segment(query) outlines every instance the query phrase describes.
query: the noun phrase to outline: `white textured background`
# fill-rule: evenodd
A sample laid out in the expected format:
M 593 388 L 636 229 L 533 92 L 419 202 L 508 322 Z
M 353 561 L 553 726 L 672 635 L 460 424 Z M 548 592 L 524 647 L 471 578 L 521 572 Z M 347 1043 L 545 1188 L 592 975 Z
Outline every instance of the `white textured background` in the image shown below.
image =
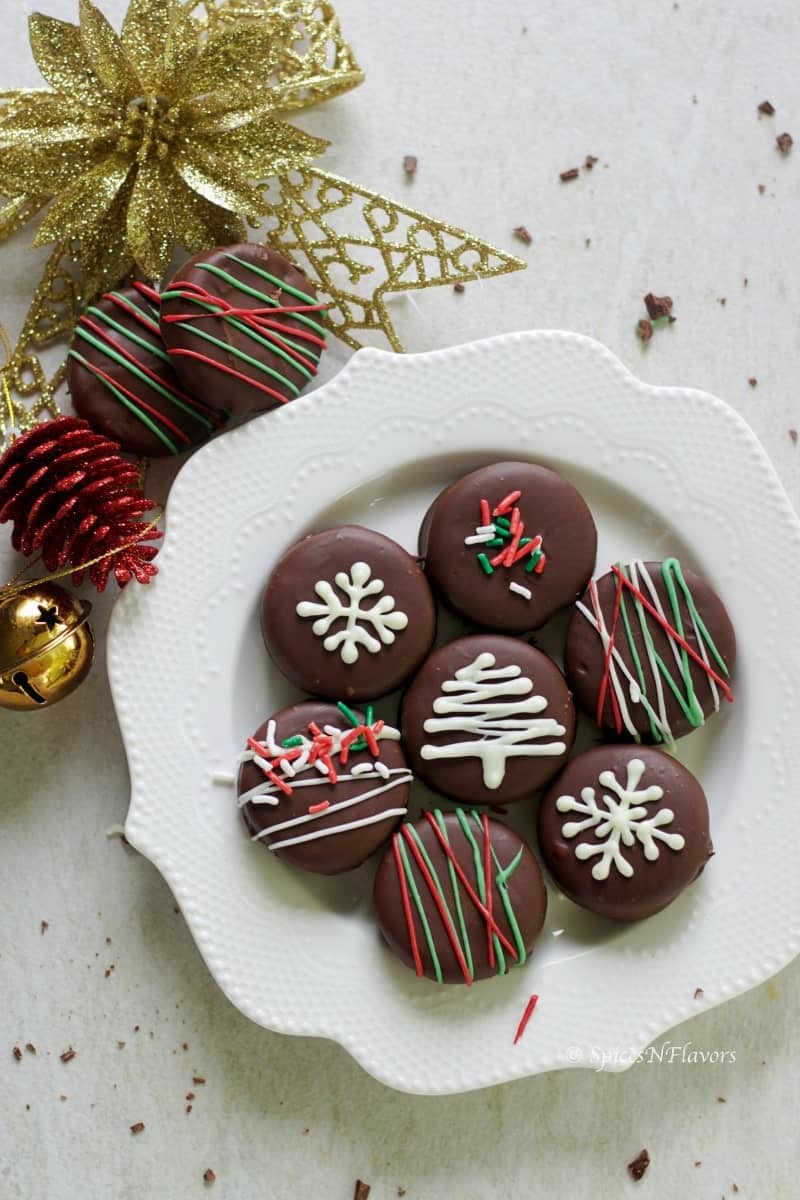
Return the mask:
M 126 815 L 128 779 L 104 672 L 102 637 L 109 600 L 95 613 L 101 644 L 97 668 L 65 704 L 34 716 L 0 716 L 0 1200 L 180 1200 L 208 1193 L 227 1200 L 350 1200 L 356 1176 L 372 1183 L 372 1200 L 390 1200 L 404 1187 L 410 1200 L 608 1196 L 695 1197 L 771 1200 L 796 1196 L 800 970 L 794 964 L 768 984 L 673 1031 L 670 1043 L 700 1050 L 734 1050 L 735 1064 L 644 1063 L 619 1076 L 573 1070 L 458 1098 L 425 1099 L 393 1094 L 369 1079 L 334 1045 L 274 1036 L 247 1023 L 216 991 L 156 870 L 105 832 Z M 728 0 L 597 0 L 556 5 L 520 0 L 405 0 L 401 6 L 367 0 L 338 0 L 343 26 L 368 74 L 365 86 L 301 120 L 308 129 L 334 139 L 325 166 L 468 228 L 528 258 L 530 270 L 454 295 L 448 287 L 394 305 L 410 349 L 424 349 L 523 327 L 569 327 L 601 339 L 644 380 L 706 388 L 741 410 L 766 446 L 795 504 L 800 498 L 800 451 L 787 432 L 800 424 L 798 398 L 798 173 L 800 169 L 800 10 L 788 0 Z M 25 233 L 3 249 L 0 318 L 14 332 L 33 281 Z M 2 86 L 38 84 L 27 50 L 23 4 L 3 0 Z M 672 294 L 678 321 L 643 350 L 632 333 L 645 291 Z M 563 186 L 557 176 L 590 153 L 600 158 L 593 172 Z M 644 1145 L 653 1157 L 640 1184 L 630 1182 L 624 1166 Z M 799 142 L 786 160 L 775 149 L 774 136 L 786 128 Z M 407 184 L 400 161 L 408 152 L 419 156 L 419 174 Z M 71 20 L 73 0 L 49 0 L 47 12 Z M 535 238 L 528 250 L 509 234 L 521 222 Z M 755 105 L 767 97 L 777 106 L 775 118 L 758 117 Z M 28 1042 L 38 1049 L 15 1063 L 11 1047 Z M 11 575 L 17 564 L 2 550 L 0 574 Z M 201 1180 L 208 1165 L 218 1174 L 211 1190 Z M 107 12 L 121 17 L 123 0 L 107 0 Z M 58 1057 L 71 1044 L 78 1055 L 65 1065 Z M 127 1128 L 137 1120 L 147 1127 L 137 1138 Z

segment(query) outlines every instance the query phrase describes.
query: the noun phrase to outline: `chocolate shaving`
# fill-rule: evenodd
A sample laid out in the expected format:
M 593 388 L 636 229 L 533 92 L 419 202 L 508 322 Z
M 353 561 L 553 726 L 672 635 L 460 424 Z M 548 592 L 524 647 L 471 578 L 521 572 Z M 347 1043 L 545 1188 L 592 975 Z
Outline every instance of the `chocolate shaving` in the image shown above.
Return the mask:
M 774 115 L 775 111 L 775 108 L 769 100 L 763 100 L 758 106 L 758 112 L 770 116 Z
M 194 1085 L 202 1085 L 206 1083 L 206 1079 L 203 1077 L 195 1076 L 192 1081 Z
M 720 297 L 722 298 L 718 298 L 718 302 L 723 308 L 726 304 L 726 298 L 724 297 Z
M 784 132 L 776 137 L 776 143 L 780 151 L 784 156 L 789 154 L 794 141 L 788 132 Z
M 749 377 L 748 382 L 752 389 L 757 386 L 758 381 L 756 377 Z
M 70 1047 L 60 1055 L 60 1059 L 62 1063 L 67 1063 L 71 1061 L 75 1057 L 77 1052 L 71 1047 Z
M 31 1042 L 27 1042 L 25 1046 L 25 1050 L 32 1055 L 36 1055 L 37 1053 L 36 1047 Z
M 764 194 L 766 189 L 764 184 L 758 184 L 758 190 L 759 194 Z
M 642 318 L 637 323 L 637 335 L 644 345 L 645 344 L 650 341 L 653 336 L 653 325 L 649 320 Z
M 594 165 L 599 161 L 598 157 L 597 157 L 590 154 L 586 156 L 584 165 L 586 170 L 592 170 Z
M 722 1103 L 723 1104 L 727 1103 L 726 1099 L 722 1096 L 718 1096 L 717 1099 L 718 1103 Z
M 647 1149 L 642 1149 L 638 1156 L 628 1164 L 627 1169 L 632 1179 L 637 1182 L 641 1180 L 650 1164 L 650 1157 Z
M 125 1048 L 126 1042 L 124 1041 L 118 1041 L 117 1046 L 118 1044 L 118 1049 L 122 1049 Z
M 667 316 L 671 313 L 673 302 L 672 298 L 668 296 L 658 297 L 651 292 L 644 296 L 644 301 L 648 314 L 651 319 L 656 319 Z
M 187 1101 L 191 1101 L 195 1099 L 196 1098 L 196 1094 L 195 1093 L 190 1091 L 186 1094 L 185 1098 Z
M 43 919 L 42 919 L 40 923 L 40 931 L 43 935 L 49 927 L 49 922 Z
M 353 1200 L 368 1200 L 371 1190 L 371 1186 L 358 1179 L 355 1184 Z
M 696 1160 L 693 1165 L 696 1168 L 701 1166 L 701 1160 Z
M 788 431 L 790 438 L 795 445 L 798 440 L 798 431 L 795 429 L 789 429 Z
M 12 1050 L 13 1057 L 18 1063 L 23 1058 L 22 1052 L 19 1046 L 15 1045 Z
M 130 1130 L 133 1135 L 137 1135 L 144 1131 L 145 1127 L 143 1122 L 140 1121 L 130 1126 Z
M 416 173 L 418 165 L 418 160 L 416 156 L 410 155 L 406 155 L 403 159 L 403 168 L 407 176 L 412 176 Z
M 704 990 L 702 987 L 698 987 L 694 991 L 693 996 L 694 1000 L 700 997 L 704 994 Z
M 559 177 L 562 182 L 569 182 L 579 177 L 579 168 L 574 167 L 561 172 Z
M 207 1168 L 203 1175 L 203 1180 L 206 1184 L 210 1184 L 216 1181 L 216 1173 L 211 1168 Z
M 465 291 L 465 286 L 462 282 L 458 282 L 454 284 L 454 291 L 459 294 L 466 292 Z
M 398 1197 L 402 1197 L 406 1195 L 406 1189 L 402 1187 L 398 1187 L 397 1192 Z
M 527 245 L 532 244 L 533 239 L 527 228 L 523 225 L 519 225 L 512 230 L 514 236 Z

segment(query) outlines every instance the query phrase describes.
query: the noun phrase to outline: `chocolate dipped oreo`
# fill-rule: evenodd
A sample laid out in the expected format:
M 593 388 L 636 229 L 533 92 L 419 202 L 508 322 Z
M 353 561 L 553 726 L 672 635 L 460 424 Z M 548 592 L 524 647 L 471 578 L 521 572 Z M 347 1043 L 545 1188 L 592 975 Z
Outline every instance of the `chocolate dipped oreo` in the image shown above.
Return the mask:
M 117 442 L 129 454 L 156 457 L 177 454 L 196 446 L 224 424 L 225 416 L 213 403 L 213 398 L 200 399 L 179 381 L 161 336 L 158 292 L 140 283 L 107 293 L 84 312 L 75 328 L 68 359 L 68 385 L 75 411 L 97 431 Z
M 542 927 L 547 909 L 546 892 L 539 864 L 525 842 L 505 824 L 468 809 L 444 813 L 438 810 L 424 814 L 415 824 L 402 824 L 379 865 L 374 884 L 374 903 L 381 932 L 390 949 L 419 976 L 425 976 L 439 983 L 473 983 L 524 963 Z
M 306 537 L 291 548 L 275 567 L 266 586 L 261 607 L 261 627 L 266 648 L 280 670 L 297 686 L 316 695 L 349 700 L 371 699 L 394 690 L 416 670 L 432 646 L 436 623 L 435 607 L 428 583 L 416 560 L 390 538 L 360 526 L 344 526 Z
M 236 420 L 273 408 L 297 397 L 317 373 L 320 356 L 325 348 L 324 305 L 317 302 L 315 289 L 302 272 L 277 252 L 250 242 L 212 249 L 188 260 L 161 295 L 161 331 L 169 353 L 183 385 L 222 408 Z
M 295 868 L 326 875 L 341 873 L 359 866 L 387 839 L 406 811 L 411 775 L 400 747 L 398 731 L 376 719 L 369 708 L 365 715 L 345 705 L 306 700 L 281 711 L 258 728 L 243 755 L 238 778 L 239 802 L 244 822 L 253 838 Z
M 618 921 L 636 921 L 662 910 L 698 877 L 712 853 L 707 800 L 697 779 L 674 758 L 654 748 L 637 745 L 606 745 L 593 748 L 571 761 L 550 787 L 539 808 L 538 829 L 540 852 L 558 887 L 580 906 Z
M 403 696 L 401 723 L 404 745 L 413 770 L 433 789 L 456 800 L 471 804 L 503 804 L 527 798 L 551 779 L 566 759 L 575 735 L 575 716 L 572 700 L 561 672 L 545 654 L 520 640 L 492 633 L 457 638 L 432 652 Z
M 628 566 L 618 565 L 590 585 L 577 604 L 566 634 L 565 673 L 579 705 L 592 715 L 602 730 L 612 735 L 668 745 L 702 725 L 732 698 L 730 683 L 736 656 L 736 637 L 724 605 L 712 588 L 673 557 L 662 562 L 633 561 Z
M 466 619 L 493 630 L 519 634 L 537 628 L 579 596 L 594 570 L 597 538 L 594 520 L 584 499 L 574 486 L 549 468 L 525 462 L 499 462 L 472 472 L 446 488 L 430 507 L 420 530 L 419 547 L 432 586 L 446 603 Z

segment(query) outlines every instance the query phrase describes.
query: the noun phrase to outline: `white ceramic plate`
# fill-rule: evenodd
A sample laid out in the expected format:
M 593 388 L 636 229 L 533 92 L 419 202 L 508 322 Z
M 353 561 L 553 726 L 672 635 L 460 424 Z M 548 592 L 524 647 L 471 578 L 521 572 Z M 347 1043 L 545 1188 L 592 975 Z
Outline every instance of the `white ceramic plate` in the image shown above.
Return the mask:
M 800 699 L 800 524 L 760 444 L 738 414 L 702 392 L 645 386 L 597 342 L 569 333 L 535 332 L 509 335 L 438 352 L 406 357 L 365 349 L 322 389 L 211 443 L 186 464 L 170 496 L 168 533 L 152 587 L 128 587 L 114 610 L 108 665 L 133 781 L 126 836 L 167 878 L 216 982 L 248 1017 L 273 1030 L 339 1041 L 371 1074 L 395 1088 L 427 1094 L 464 1091 L 559 1067 L 581 1065 L 623 1070 L 652 1039 L 679 1022 L 770 977 L 800 949 L 800 839 L 798 703 Z M 257 609 L 263 584 L 275 560 L 303 533 L 347 520 L 373 525 L 413 549 L 425 506 L 445 483 L 480 464 L 512 456 L 557 467 L 584 492 L 600 527 L 598 572 L 617 559 L 677 555 L 709 580 L 726 601 L 740 639 L 734 705 L 679 745 L 679 757 L 699 773 L 709 797 L 716 854 L 699 881 L 664 912 L 642 924 L 619 928 L 584 913 L 551 889 L 549 921 L 526 967 L 471 987 L 441 987 L 416 977 L 382 946 L 369 905 L 372 863 L 349 876 L 326 880 L 292 871 L 245 836 L 231 789 L 214 782 L 215 772 L 231 772 L 246 734 L 295 695 L 268 662 L 258 632 Z M 512 1044 L 520 1016 L 532 992 L 541 998 L 523 1039 Z M 513 823 L 532 836 L 532 812 L 515 812 Z

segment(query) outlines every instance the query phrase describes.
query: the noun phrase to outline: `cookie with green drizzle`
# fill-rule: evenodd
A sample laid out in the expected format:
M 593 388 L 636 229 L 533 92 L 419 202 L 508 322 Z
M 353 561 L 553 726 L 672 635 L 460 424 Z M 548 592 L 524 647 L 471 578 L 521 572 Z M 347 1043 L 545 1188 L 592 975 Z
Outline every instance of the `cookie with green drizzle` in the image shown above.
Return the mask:
M 300 270 L 274 250 L 250 242 L 211 249 L 188 260 L 161 295 L 161 330 L 174 367 L 183 385 L 238 419 L 276 407 L 298 396 L 317 374 L 319 359 L 326 346 L 324 311 L 327 305 L 317 302 L 315 289 Z
M 75 411 L 97 431 L 114 440 L 129 454 L 154 457 L 178 454 L 201 443 L 225 422 L 225 415 L 210 399 L 201 399 L 179 381 L 160 333 L 159 293 L 143 285 L 131 285 L 105 294 L 85 310 L 75 328 L 68 359 L 68 383 Z
M 528 845 L 508 826 L 474 810 L 460 809 L 446 813 L 437 809 L 424 813 L 416 823 L 401 824 L 379 866 L 374 884 L 374 901 L 381 932 L 388 945 L 417 974 L 441 983 L 467 983 L 506 973 L 513 967 L 524 964 L 542 927 L 548 902 L 541 871 Z
M 567 631 L 565 651 L 565 673 L 577 701 L 605 732 L 623 739 L 669 745 L 700 726 L 733 699 L 731 684 L 736 655 L 736 640 L 732 623 L 720 598 L 708 584 L 673 557 L 660 562 L 634 560 L 627 564 L 616 564 L 601 578 L 592 581 L 576 606 Z

